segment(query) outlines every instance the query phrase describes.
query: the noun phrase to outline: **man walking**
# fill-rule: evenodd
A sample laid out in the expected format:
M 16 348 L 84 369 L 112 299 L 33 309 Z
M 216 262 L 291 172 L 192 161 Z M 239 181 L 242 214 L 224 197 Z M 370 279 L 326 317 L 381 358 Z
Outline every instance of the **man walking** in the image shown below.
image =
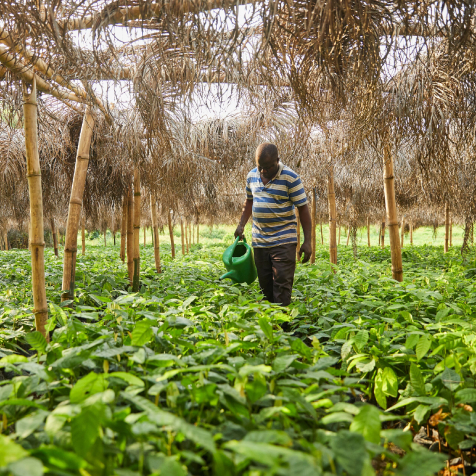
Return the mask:
M 290 304 L 296 262 L 297 226 L 295 207 L 297 208 L 304 233 L 304 241 L 300 248 L 299 257 L 304 253 L 303 263 L 307 262 L 311 255 L 311 218 L 305 192 L 299 175 L 288 167 L 280 163 L 277 147 L 270 143 L 263 143 L 256 150 L 255 158 L 257 166 L 248 174 L 246 188 L 247 197 L 239 224 L 234 235 L 243 237 L 244 228 L 250 216 L 253 215 L 252 242 L 260 287 L 267 301 L 285 306 Z

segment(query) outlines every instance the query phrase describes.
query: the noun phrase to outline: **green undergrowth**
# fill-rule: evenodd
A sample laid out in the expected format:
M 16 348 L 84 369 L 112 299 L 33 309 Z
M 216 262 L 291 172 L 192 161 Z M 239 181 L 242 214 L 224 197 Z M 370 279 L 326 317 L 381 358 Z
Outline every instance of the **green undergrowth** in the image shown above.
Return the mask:
M 464 266 L 456 248 L 444 256 L 441 247 L 421 246 L 403 248 L 405 282 L 392 281 L 389 249 L 359 247 L 356 260 L 350 247 L 339 246 L 339 263 L 335 275 L 329 267 L 327 250 L 320 245 L 315 265 L 298 265 L 291 307 L 285 309 L 261 301 L 258 285 L 235 285 L 217 280 L 223 272 L 221 254 L 230 237 L 219 232 L 204 245 L 194 245 L 190 254 L 171 262 L 169 244 L 162 247 L 163 274 L 155 274 L 152 246 L 141 248 L 141 292 L 129 293 L 125 265 L 118 259 L 119 247 L 88 246 L 86 256 L 77 256 L 75 302 L 69 307 L 60 304 L 62 265 L 49 248 L 46 252 L 47 293 L 50 309 L 50 344 L 34 329 L 30 280 L 30 258 L 27 251 L 0 252 L 0 474 L 25 475 L 137 476 L 142 475 L 249 475 L 313 476 L 317 475 L 368 476 L 374 474 L 420 476 L 437 474 L 447 459 L 469 452 L 476 442 L 475 382 L 476 364 L 476 263 L 471 252 Z M 426 425 L 438 432 L 443 453 L 433 452 L 413 442 L 413 435 Z

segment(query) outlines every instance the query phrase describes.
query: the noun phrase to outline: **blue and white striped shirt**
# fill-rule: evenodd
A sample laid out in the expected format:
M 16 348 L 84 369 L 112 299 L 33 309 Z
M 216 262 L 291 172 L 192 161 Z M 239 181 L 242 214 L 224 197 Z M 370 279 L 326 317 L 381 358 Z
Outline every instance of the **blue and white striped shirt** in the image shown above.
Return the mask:
M 265 185 L 261 179 L 260 173 L 256 167 L 248 174 L 246 186 L 247 199 L 253 200 L 252 215 L 253 219 L 252 234 L 252 247 L 272 247 L 285 244 L 297 243 L 297 223 L 295 211 L 295 206 L 299 207 L 307 204 L 307 198 L 299 175 L 283 164 L 279 163 L 279 168 L 276 176 Z

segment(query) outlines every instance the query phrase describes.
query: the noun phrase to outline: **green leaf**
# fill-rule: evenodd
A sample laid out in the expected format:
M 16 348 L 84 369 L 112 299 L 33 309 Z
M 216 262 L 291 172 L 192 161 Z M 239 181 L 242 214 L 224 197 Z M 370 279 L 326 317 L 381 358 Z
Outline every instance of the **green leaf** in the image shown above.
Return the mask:
M 28 452 L 21 446 L 14 442 L 6 436 L 0 434 L 0 468 L 19 460 L 28 456 Z
M 39 353 L 43 353 L 46 351 L 47 343 L 46 339 L 45 338 L 40 332 L 36 331 L 35 331 L 25 335 L 25 339 L 30 346 Z
M 387 407 L 387 402 L 385 393 L 383 391 L 383 370 L 380 368 L 377 373 L 374 383 L 374 394 L 378 404 L 384 409 L 388 408 Z
M 409 334 L 406 339 L 405 346 L 407 349 L 411 349 L 418 343 L 420 336 L 417 334 Z
M 442 382 L 445 387 L 452 391 L 456 390 L 460 384 L 461 382 L 461 378 L 458 373 L 457 373 L 452 369 L 446 368 L 438 377 Z
M 441 397 L 412 397 L 403 399 L 398 402 L 393 406 L 387 409 L 387 413 L 388 412 L 415 402 L 422 403 L 430 405 L 430 408 L 435 408 L 443 405 L 447 405 L 448 401 Z
M 102 413 L 96 405 L 92 405 L 83 408 L 80 414 L 73 419 L 71 423 L 71 437 L 73 446 L 77 454 L 83 457 L 87 454 L 99 435 Z
M 354 337 L 353 339 L 354 343 L 360 353 L 367 343 L 369 339 L 369 334 L 367 330 L 360 330 Z
M 293 354 L 287 354 L 279 353 L 274 360 L 273 365 L 273 370 L 276 372 L 281 372 L 287 369 L 293 362 L 298 356 L 299 355 Z
M 460 390 L 455 394 L 456 402 L 459 403 L 472 403 L 476 402 L 476 389 L 472 388 L 465 388 Z
M 424 423 L 430 411 L 430 407 L 426 405 L 420 404 L 415 410 L 414 415 L 413 415 L 416 422 L 420 425 Z
M 244 440 L 262 443 L 267 443 L 280 445 L 285 446 L 292 446 L 292 440 L 289 436 L 285 431 L 273 430 L 261 430 L 259 431 L 252 431 L 246 434 Z
M 273 341 L 273 329 L 271 325 L 269 323 L 266 318 L 262 317 L 260 317 L 258 323 L 259 321 L 259 325 L 263 332 L 265 334 L 269 341 Z
M 12 364 L 17 363 L 28 362 L 28 359 L 24 356 L 15 354 L 11 354 L 9 355 L 4 357 L 0 359 L 0 367 L 1 367 L 5 366 L 1 364 Z
M 422 396 L 426 395 L 425 384 L 419 367 L 413 362 L 410 367 L 410 383 L 413 390 L 418 396 Z
M 355 417 L 349 429 L 354 432 L 359 433 L 368 441 L 375 444 L 379 444 L 380 440 L 381 423 L 379 418 L 380 412 L 374 405 L 365 405 Z
M 138 377 L 131 373 L 125 372 L 115 372 L 108 374 L 104 377 L 107 379 L 111 377 L 114 377 L 119 378 L 132 385 L 143 387 L 145 386 L 144 382 Z
M 431 346 L 431 338 L 427 333 L 419 338 L 418 342 L 416 346 L 416 356 L 418 361 L 422 359 L 426 354 L 430 348 Z
M 7 468 L 12 476 L 42 476 L 44 473 L 44 469 L 43 465 L 41 461 L 35 458 L 28 457 L 9 464 Z
M 367 455 L 365 445 L 365 439 L 361 434 L 345 430 L 343 431 L 339 431 L 331 441 L 331 448 L 339 465 L 347 472 L 349 476 L 362 476 L 364 466 Z
M 397 397 L 398 393 L 398 379 L 395 373 L 392 368 L 386 367 L 383 371 L 382 378 L 383 382 L 382 386 L 382 390 L 387 396 Z
M 16 432 L 20 438 L 26 438 L 36 430 L 42 425 L 49 412 L 45 411 L 39 410 L 17 421 L 15 425 Z
M 143 320 L 138 322 L 137 323 L 132 333 L 132 346 L 142 346 L 149 342 L 153 335 L 152 328 L 151 330 L 152 321 L 148 319 Z
M 445 454 L 434 453 L 427 450 L 421 450 L 417 452 L 414 451 L 407 453 L 399 462 L 398 468 L 396 474 L 399 476 L 433 476 L 444 467 L 446 458 Z
M 291 347 L 294 351 L 299 353 L 299 354 L 304 356 L 310 359 L 311 357 L 311 350 L 301 339 L 297 338 L 295 338 L 291 343 Z
M 194 300 L 198 299 L 198 297 L 194 295 L 192 295 L 184 301 L 182 305 L 182 309 L 186 309 Z
M 91 395 L 97 393 L 102 392 L 107 389 L 108 383 L 105 379 L 103 374 L 98 374 L 91 372 L 77 382 L 70 392 L 70 399 L 71 403 L 79 403 L 83 401 Z

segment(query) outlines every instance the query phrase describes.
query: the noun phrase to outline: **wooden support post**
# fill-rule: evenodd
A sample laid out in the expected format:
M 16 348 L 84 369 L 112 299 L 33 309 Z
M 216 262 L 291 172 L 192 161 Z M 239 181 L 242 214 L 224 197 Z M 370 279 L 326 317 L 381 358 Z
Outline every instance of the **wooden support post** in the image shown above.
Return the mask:
M 185 255 L 185 244 L 184 227 L 183 220 L 184 219 L 180 218 L 181 232 L 181 239 L 182 251 L 182 255 Z
M 395 196 L 395 188 L 394 179 L 393 160 L 389 146 L 387 144 L 384 149 L 384 187 L 386 208 L 391 252 L 392 268 L 392 278 L 398 281 L 403 281 L 403 274 L 402 257 L 400 243 L 398 235 L 398 225 L 397 210 Z
M 452 247 L 452 236 L 453 228 L 452 217 L 450 217 L 450 241 L 449 246 Z
M 336 206 L 335 197 L 334 174 L 334 170 L 332 166 L 329 170 L 328 179 L 328 195 L 329 217 L 329 244 L 330 262 L 335 265 L 337 264 L 337 253 L 336 232 L 336 228 L 337 224 L 336 219 Z M 336 271 L 333 269 L 334 273 Z
M 134 169 L 134 255 L 133 259 L 134 263 L 133 272 L 133 277 L 132 292 L 139 292 L 140 276 L 140 229 L 141 207 L 140 172 L 137 165 Z
M 151 219 L 153 234 L 153 241 L 156 271 L 161 274 L 160 253 L 159 232 L 157 222 L 157 209 L 155 195 L 151 193 L 150 197 L 150 201 Z
M 184 227 L 185 241 L 186 249 L 186 253 L 189 253 L 189 235 L 187 227 L 188 225 L 187 221 L 185 221 Z
M 322 246 L 324 243 L 323 233 L 323 229 L 322 218 L 320 221 L 320 227 L 321 241 Z
M 447 253 L 449 249 L 449 244 L 450 224 L 450 209 L 447 201 L 445 204 L 445 234 L 444 249 L 444 253 Z
M 127 261 L 128 276 L 131 286 L 132 284 L 133 280 L 134 262 L 133 264 L 134 248 L 134 239 L 133 220 L 133 216 L 134 212 L 133 203 L 132 187 L 131 184 L 127 194 L 127 237 L 126 241 Z
M 346 246 L 349 246 L 350 236 L 350 232 L 351 228 L 350 225 L 348 225 L 347 230 L 347 239 Z
M 370 238 L 370 217 L 367 217 L 367 233 L 368 243 L 368 247 L 372 246 L 371 245 Z
M 300 222 L 299 213 L 297 208 L 295 208 L 295 210 L 297 226 L 296 231 L 297 229 L 297 240 L 296 255 L 296 259 L 299 260 L 299 255 L 301 242 L 300 237 Z
M 311 235 L 311 243 L 312 249 L 310 261 L 312 265 L 313 264 L 315 263 L 316 251 L 316 225 L 317 203 L 317 198 L 316 200 L 317 194 L 316 189 L 315 187 L 313 191 L 312 206 L 312 213 L 311 222 L 312 226 Z
M 340 245 L 341 237 L 341 225 L 339 222 L 338 233 L 338 245 Z
M 385 246 L 385 226 L 386 228 L 385 216 L 382 220 L 381 225 L 380 244 L 382 248 L 383 250 Z
M 143 230 L 143 245 L 145 249 L 146 246 L 146 228 L 144 225 Z
M 23 100 L 24 128 L 29 196 L 30 202 L 30 214 L 31 232 L 30 237 L 32 273 L 32 289 L 36 330 L 41 333 L 49 342 L 49 335 L 45 328 L 48 317 L 48 306 L 46 296 L 44 249 L 45 245 L 44 238 L 43 208 L 41 174 L 38 147 L 36 79 L 34 75 L 31 91 L 28 91 L 27 85 L 23 82 Z
M 94 118 L 88 105 L 85 112 L 79 139 L 74 172 L 66 229 L 65 238 L 64 258 L 63 259 L 62 301 L 74 299 L 75 275 L 78 231 L 87 171 L 89 160 L 89 152 L 94 125 Z
M 6 230 L 5 229 L 3 237 L 4 241 L 4 250 L 7 251 L 9 250 L 8 237 L 8 231 Z M 57 251 L 57 246 L 56 249 Z
M 127 192 L 123 197 L 122 219 L 121 222 L 121 237 L 120 258 L 124 264 L 125 261 L 125 249 L 127 229 L 128 204 Z
M 174 240 L 173 231 L 171 214 L 173 213 L 171 209 L 170 212 L 168 214 L 168 221 L 170 238 L 171 246 L 171 254 L 173 260 L 175 257 L 175 251 Z
M 55 256 L 58 257 L 58 243 L 57 232 L 55 226 L 54 218 L 52 217 L 50 218 L 50 222 L 52 233 L 53 243 Z
M 82 254 L 84 257 L 85 253 L 85 213 L 83 209 L 82 218 L 81 230 L 82 246 Z
M 403 248 L 404 242 L 404 237 L 405 219 L 403 215 L 401 225 L 401 231 L 400 244 L 401 248 Z
M 410 244 L 413 245 L 413 220 L 411 220 L 410 223 Z
M 197 246 L 199 243 L 199 220 L 197 216 Z
M 107 244 L 106 237 L 107 232 L 107 228 L 103 233 L 104 239 L 104 245 L 106 248 Z
M 188 241 L 189 245 L 187 249 L 187 254 L 192 246 L 192 234 L 193 222 L 189 222 L 188 226 L 189 234 L 189 239 Z

